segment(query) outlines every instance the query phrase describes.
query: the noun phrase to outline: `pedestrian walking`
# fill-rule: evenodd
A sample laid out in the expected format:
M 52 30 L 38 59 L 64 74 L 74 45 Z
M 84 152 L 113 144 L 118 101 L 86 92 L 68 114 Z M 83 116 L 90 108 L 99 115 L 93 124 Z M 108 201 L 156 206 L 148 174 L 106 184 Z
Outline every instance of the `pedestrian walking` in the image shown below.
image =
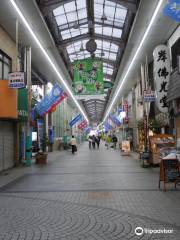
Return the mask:
M 91 149 L 92 141 L 92 136 L 89 135 L 88 139 L 89 145 L 89 149 Z
M 70 144 L 72 148 L 72 153 L 73 155 L 76 151 L 77 153 L 77 144 L 76 139 L 73 135 L 70 141 Z
M 106 145 L 107 149 L 108 151 L 111 141 L 111 136 L 109 134 L 106 138 L 105 147 Z
M 112 138 L 113 146 L 114 149 L 116 149 L 117 142 L 118 140 L 115 134 L 114 134 Z
M 97 148 L 99 149 L 100 141 L 101 140 L 100 136 L 97 136 L 96 139 Z
M 93 135 L 92 138 L 92 143 L 93 149 L 95 149 L 96 139 L 95 135 Z

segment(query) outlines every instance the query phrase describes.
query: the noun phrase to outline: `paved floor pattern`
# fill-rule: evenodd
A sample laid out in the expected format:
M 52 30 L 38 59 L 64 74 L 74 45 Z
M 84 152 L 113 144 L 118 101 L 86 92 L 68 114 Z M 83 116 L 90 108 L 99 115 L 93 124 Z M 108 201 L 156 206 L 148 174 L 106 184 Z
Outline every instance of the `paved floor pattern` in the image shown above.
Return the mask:
M 180 240 L 180 191 L 174 191 L 172 185 L 166 193 L 158 190 L 158 168 L 144 169 L 140 168 L 138 160 L 132 155 L 129 157 L 121 157 L 120 152 L 112 150 L 107 151 L 103 146 L 100 150 L 89 151 L 85 143 L 81 148 L 77 155 L 73 156 L 68 152 L 49 154 L 50 161 L 47 166 L 34 166 L 28 171 L 22 172 L 22 175 L 18 174 L 16 179 L 0 188 L 0 240 L 113 240 L 140 239 L 144 240 L 149 239 L 165 239 Z M 147 229 L 154 230 L 172 230 L 172 233 L 146 233 Z M 137 227 L 141 227 L 145 233 L 138 236 L 134 233 Z M 4 179 L 0 176 L 0 181 Z

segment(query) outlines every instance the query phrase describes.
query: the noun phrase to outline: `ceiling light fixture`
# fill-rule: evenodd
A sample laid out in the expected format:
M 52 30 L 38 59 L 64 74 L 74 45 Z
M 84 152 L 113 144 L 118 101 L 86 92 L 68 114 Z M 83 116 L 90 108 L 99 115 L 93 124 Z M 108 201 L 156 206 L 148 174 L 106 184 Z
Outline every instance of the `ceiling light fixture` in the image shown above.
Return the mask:
M 59 71 L 58 70 L 50 56 L 48 54 L 38 38 L 33 31 L 25 17 L 18 6 L 14 0 L 10 0 L 11 3 L 14 8 L 20 17 L 26 27 L 36 43 L 41 50 L 44 55 L 48 61 L 49 63 L 52 67 L 55 73 L 56 73 L 60 80 L 63 85 L 69 94 L 80 111 L 88 123 L 89 121 L 86 115 L 78 102 L 74 96 L 70 88 Z
M 101 21 L 107 21 L 107 18 L 104 12 L 103 13 L 103 14 L 101 18 Z
M 84 43 L 81 43 L 80 50 L 80 51 L 84 51 L 85 50 L 83 44 Z
M 75 22 L 74 23 L 73 28 L 76 29 L 80 28 L 79 27 L 79 25 L 77 21 Z
M 103 120 L 104 122 L 107 118 L 112 109 L 112 108 L 116 101 L 119 95 L 121 89 L 126 80 L 129 73 L 137 57 L 144 43 L 151 28 L 158 14 L 160 8 L 163 2 L 163 0 L 159 0 L 159 1 L 154 12 L 147 28 L 137 49 L 125 74 L 122 78 L 120 85 L 119 85 L 115 94 L 110 105 L 107 110 L 104 118 Z

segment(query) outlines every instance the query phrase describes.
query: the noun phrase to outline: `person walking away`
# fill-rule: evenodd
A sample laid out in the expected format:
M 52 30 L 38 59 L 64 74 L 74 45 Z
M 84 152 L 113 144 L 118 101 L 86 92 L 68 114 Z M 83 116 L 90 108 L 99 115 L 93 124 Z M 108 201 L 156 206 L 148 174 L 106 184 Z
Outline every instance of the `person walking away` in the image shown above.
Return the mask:
M 73 135 L 70 141 L 70 142 L 72 149 L 72 154 L 74 154 L 77 150 L 77 144 L 76 139 Z
M 89 149 L 91 149 L 92 142 L 92 138 L 89 134 L 88 140 L 89 144 Z
M 106 144 L 105 144 L 107 148 L 108 151 L 111 141 L 111 138 L 109 134 L 106 138 Z
M 97 145 L 99 150 L 100 140 L 101 142 L 101 137 L 99 136 L 97 136 Z
M 113 148 L 116 149 L 117 142 L 118 140 L 116 136 L 117 135 L 113 135 L 112 139 L 113 143 Z
M 100 140 L 99 135 L 98 137 L 97 135 L 96 140 L 97 147 L 99 150 Z
M 96 138 L 94 134 L 92 138 L 92 144 L 94 150 L 95 148 Z

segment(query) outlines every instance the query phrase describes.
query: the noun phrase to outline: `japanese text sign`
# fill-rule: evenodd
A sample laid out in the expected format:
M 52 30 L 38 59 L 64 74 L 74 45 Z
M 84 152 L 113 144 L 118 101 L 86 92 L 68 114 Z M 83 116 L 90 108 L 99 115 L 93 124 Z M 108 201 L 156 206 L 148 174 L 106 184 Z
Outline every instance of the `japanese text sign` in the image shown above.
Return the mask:
M 9 88 L 24 88 L 25 86 L 25 73 L 23 72 L 12 72 L 14 73 L 9 73 Z
M 155 101 L 155 91 L 149 90 L 144 90 L 144 101 L 146 102 L 150 102 Z
M 168 87 L 170 75 L 170 59 L 169 50 L 167 46 L 165 45 L 160 45 L 156 47 L 153 53 L 154 61 L 154 75 L 156 94 L 156 101 L 158 109 L 162 112 L 167 112 L 168 110 L 167 97 Z

